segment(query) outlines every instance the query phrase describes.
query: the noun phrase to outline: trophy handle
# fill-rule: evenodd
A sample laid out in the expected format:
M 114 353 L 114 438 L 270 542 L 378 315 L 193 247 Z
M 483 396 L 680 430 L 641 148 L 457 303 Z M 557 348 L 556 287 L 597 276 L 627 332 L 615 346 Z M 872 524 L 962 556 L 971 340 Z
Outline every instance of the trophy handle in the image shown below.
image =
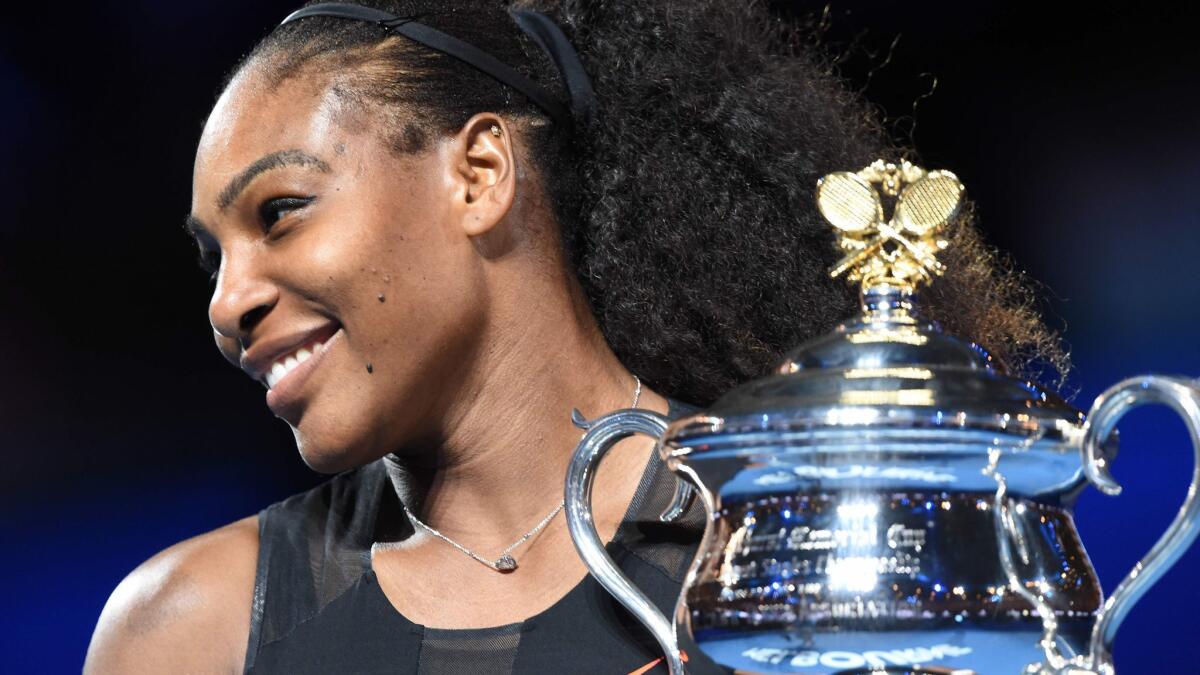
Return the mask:
M 566 476 L 565 509 L 569 532 L 577 550 L 586 566 L 599 583 L 649 629 L 663 650 L 671 675 L 684 675 L 684 669 L 673 625 L 665 616 L 623 573 L 608 554 L 596 530 L 591 511 L 591 500 L 596 468 L 605 455 L 618 441 L 639 433 L 661 440 L 669 421 L 656 412 L 638 409 L 627 409 L 614 412 L 586 424 L 587 431 L 573 454 Z M 687 497 L 683 490 L 678 489 L 669 511 L 681 511 Z
M 1183 554 L 1200 533 L 1200 503 L 1195 496 L 1200 484 L 1200 389 L 1195 382 L 1180 378 L 1149 375 L 1124 380 L 1102 393 L 1093 404 L 1084 424 L 1082 448 L 1085 472 L 1089 480 L 1106 494 L 1114 496 L 1121 492 L 1121 487 L 1110 474 L 1102 444 L 1125 413 L 1144 404 L 1157 403 L 1169 406 L 1184 419 L 1193 447 L 1196 464 L 1186 498 L 1173 521 L 1151 550 L 1122 581 L 1103 605 L 1092 631 L 1090 650 L 1090 670 L 1101 673 L 1112 673 L 1111 650 L 1117 631 L 1129 612 L 1141 597 Z

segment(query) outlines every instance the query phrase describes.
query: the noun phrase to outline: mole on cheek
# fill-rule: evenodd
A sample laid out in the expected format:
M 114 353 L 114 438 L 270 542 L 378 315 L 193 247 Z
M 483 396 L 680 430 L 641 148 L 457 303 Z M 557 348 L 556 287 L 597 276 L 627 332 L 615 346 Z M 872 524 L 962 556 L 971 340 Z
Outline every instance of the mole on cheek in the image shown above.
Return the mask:
M 385 302 L 385 296 L 383 293 L 379 293 L 377 297 L 378 301 L 381 303 Z
M 366 369 L 369 375 L 373 373 L 373 364 L 368 362 L 366 365 Z

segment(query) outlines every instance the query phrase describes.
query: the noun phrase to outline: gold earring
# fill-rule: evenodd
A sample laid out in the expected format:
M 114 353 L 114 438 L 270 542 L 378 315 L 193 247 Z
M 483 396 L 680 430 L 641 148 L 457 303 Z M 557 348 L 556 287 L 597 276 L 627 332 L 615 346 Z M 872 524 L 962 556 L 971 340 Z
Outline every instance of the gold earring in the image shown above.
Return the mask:
M 501 137 L 501 130 L 498 126 L 493 124 L 490 129 L 491 132 L 494 137 Z

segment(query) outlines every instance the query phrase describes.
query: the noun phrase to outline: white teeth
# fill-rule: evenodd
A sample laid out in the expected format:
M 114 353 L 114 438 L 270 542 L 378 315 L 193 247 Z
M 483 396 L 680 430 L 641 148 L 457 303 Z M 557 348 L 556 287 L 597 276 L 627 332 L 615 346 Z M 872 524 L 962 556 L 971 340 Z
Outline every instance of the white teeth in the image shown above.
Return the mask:
M 267 373 L 265 378 L 268 389 L 273 388 L 277 383 L 286 373 L 286 371 L 282 364 L 276 363 L 268 373 Z
M 301 348 L 296 352 L 281 359 L 273 364 L 270 371 L 266 374 L 265 379 L 268 389 L 274 388 L 278 382 L 300 364 L 309 359 L 323 348 L 323 343 L 317 342 L 307 348 Z

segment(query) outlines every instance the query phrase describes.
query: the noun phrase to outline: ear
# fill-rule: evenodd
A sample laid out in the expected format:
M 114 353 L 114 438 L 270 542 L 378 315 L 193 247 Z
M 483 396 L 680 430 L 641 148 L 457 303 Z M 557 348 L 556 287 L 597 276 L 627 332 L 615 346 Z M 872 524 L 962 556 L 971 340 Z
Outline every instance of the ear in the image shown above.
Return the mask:
M 491 113 L 481 113 L 471 117 L 455 137 L 455 179 L 460 182 L 458 207 L 462 215 L 462 225 L 468 236 L 475 237 L 489 233 L 504 218 L 514 203 L 516 191 L 516 170 L 513 144 L 509 129 L 498 115 Z

